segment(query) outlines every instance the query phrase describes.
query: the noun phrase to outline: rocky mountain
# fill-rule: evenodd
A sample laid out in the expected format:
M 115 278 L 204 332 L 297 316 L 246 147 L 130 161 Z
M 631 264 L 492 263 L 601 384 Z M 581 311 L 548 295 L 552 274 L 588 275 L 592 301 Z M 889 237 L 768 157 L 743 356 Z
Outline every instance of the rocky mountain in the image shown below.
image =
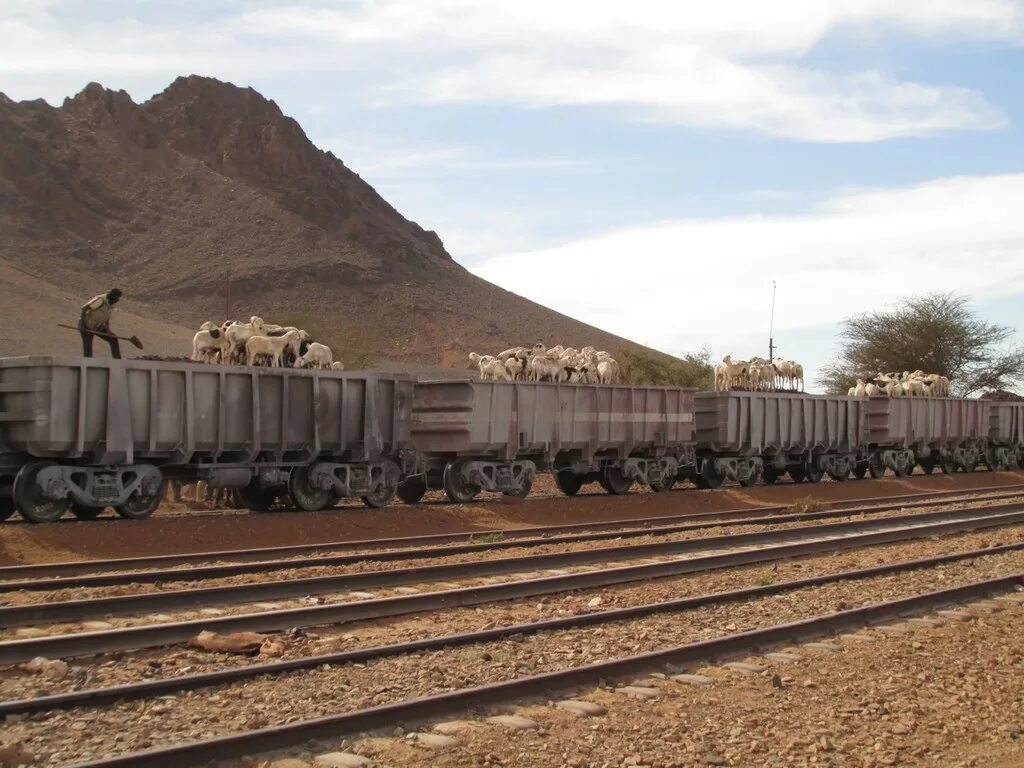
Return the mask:
M 256 91 L 202 77 L 181 77 L 152 99 L 137 105 L 127 93 L 92 84 L 56 108 L 43 101 L 15 102 L 0 94 L 0 283 L 19 295 L 19 312 L 5 304 L 0 353 L 71 352 L 78 346 L 74 333 L 52 333 L 53 320 L 72 320 L 79 302 L 115 284 L 126 292 L 125 310 L 152 321 L 150 352 L 185 355 L 192 331 L 202 320 L 223 318 L 229 276 L 232 315 L 295 319 L 311 318 L 322 327 L 339 328 L 384 359 L 464 367 L 466 352 L 492 350 L 537 340 L 617 349 L 629 343 L 478 279 L 451 259 L 438 235 L 403 217 L 340 159 L 313 146 L 298 124 Z

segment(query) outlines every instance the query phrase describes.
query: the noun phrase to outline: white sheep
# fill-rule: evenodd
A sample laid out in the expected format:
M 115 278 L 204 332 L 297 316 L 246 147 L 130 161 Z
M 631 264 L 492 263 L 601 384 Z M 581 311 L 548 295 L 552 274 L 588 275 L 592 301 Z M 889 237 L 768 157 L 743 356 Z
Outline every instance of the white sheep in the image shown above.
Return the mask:
M 224 334 L 217 326 L 211 328 L 203 329 L 194 334 L 193 343 L 192 360 L 197 362 L 214 363 L 225 359 L 230 348 L 229 344 Z
M 299 331 L 289 331 L 282 336 L 267 336 L 257 335 L 249 337 L 245 343 L 245 348 L 247 363 L 251 367 L 259 356 L 265 356 L 270 358 L 272 367 L 282 367 L 284 352 L 289 349 L 297 358 L 302 340 Z
M 514 356 L 504 359 L 504 365 L 510 380 L 520 380 L 526 377 L 526 368 L 528 359 L 527 355 L 521 358 Z
M 529 378 L 534 381 L 548 381 L 561 382 L 567 377 L 564 369 L 559 362 L 548 357 L 544 354 L 534 354 L 530 359 L 528 364 Z
M 330 369 L 333 363 L 333 355 L 331 350 L 328 346 L 321 343 L 314 342 L 308 345 L 307 351 L 301 356 L 297 357 L 293 365 L 296 368 L 305 368 L 309 367 L 319 369 Z
M 331 363 L 330 369 L 336 371 L 344 371 L 346 366 L 340 361 L 335 361 Z
M 240 362 L 248 340 L 253 337 L 263 334 L 264 326 L 262 318 L 253 315 L 248 324 L 234 322 L 226 328 L 225 333 L 229 346 L 227 360 L 224 362 Z

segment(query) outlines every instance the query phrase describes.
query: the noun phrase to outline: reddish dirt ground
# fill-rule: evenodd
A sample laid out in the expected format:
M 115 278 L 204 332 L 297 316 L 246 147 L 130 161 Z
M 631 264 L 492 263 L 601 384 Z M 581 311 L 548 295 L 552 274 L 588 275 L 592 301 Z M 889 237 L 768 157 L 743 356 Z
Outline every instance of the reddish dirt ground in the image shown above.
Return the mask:
M 0 565 L 209 551 L 487 530 L 671 515 L 785 505 L 810 496 L 825 501 L 843 501 L 930 491 L 947 491 L 1024 483 L 1024 471 L 948 476 L 941 475 L 814 485 L 784 485 L 702 491 L 686 487 L 667 494 L 637 493 L 616 497 L 594 492 L 573 498 L 553 497 L 518 501 L 495 496 L 470 504 L 426 503 L 411 507 L 397 502 L 385 510 L 371 510 L 361 506 L 348 506 L 322 512 L 222 513 L 201 512 L 162 516 L 136 522 L 108 516 L 88 523 L 68 518 L 56 524 L 34 525 L 12 520 L 0 525 Z

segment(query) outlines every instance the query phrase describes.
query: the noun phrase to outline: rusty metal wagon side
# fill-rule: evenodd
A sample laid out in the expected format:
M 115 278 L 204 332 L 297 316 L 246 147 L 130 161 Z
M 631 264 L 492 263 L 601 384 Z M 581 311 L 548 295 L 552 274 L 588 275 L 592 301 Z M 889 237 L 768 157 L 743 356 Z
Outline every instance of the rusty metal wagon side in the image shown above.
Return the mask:
M 452 500 L 467 501 L 483 489 L 515 496 L 527 496 L 538 469 L 553 469 L 558 487 L 568 495 L 576 494 L 584 482 L 599 481 L 609 493 L 626 493 L 635 481 L 659 490 L 670 488 L 683 465 L 692 464 L 693 390 L 679 388 L 459 380 L 419 382 L 416 386 L 411 429 L 412 439 L 424 461 L 421 473 L 404 481 L 398 492 L 402 498 L 414 503 L 430 488 L 443 488 Z
M 321 508 L 340 496 L 358 496 L 373 507 L 385 504 L 393 497 L 405 463 L 414 455 L 408 440 L 413 381 L 409 377 L 391 374 L 222 366 L 172 362 L 64 357 L 24 357 L 0 360 L 0 510 L 6 517 L 16 509 L 29 519 L 43 521 L 60 517 L 69 507 L 79 517 L 94 517 L 108 505 L 127 517 L 146 517 L 158 507 L 166 478 L 203 479 L 213 487 L 235 488 L 252 509 L 266 508 L 286 489 L 303 509 Z
M 880 477 L 889 467 L 899 476 L 909 474 L 917 464 L 929 475 L 938 466 L 947 474 L 959 470 L 967 472 L 973 471 L 987 449 L 990 426 L 990 401 L 952 398 L 917 397 L 865 397 L 868 411 L 866 440 L 867 446 L 866 468 L 873 477 Z
M 767 392 L 698 392 L 695 399 L 697 469 L 695 480 L 702 487 L 719 487 L 726 477 L 746 485 L 753 485 L 759 476 L 771 485 L 787 471 L 796 482 L 819 482 L 825 473 L 837 480 L 844 480 L 854 468 L 862 445 L 866 413 L 864 398 Z

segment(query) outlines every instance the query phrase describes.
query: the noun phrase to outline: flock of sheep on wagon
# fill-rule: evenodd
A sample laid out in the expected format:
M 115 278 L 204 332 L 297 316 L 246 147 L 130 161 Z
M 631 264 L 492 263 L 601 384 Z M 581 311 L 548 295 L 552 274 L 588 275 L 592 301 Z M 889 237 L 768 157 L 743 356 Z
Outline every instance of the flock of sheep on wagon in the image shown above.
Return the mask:
M 308 332 L 293 326 L 282 326 L 266 322 L 258 316 L 252 316 L 248 323 L 230 320 L 218 326 L 210 321 L 204 322 L 193 338 L 192 360 L 197 362 L 340 370 L 345 368 L 327 345 L 312 340 Z M 558 345 L 548 348 L 538 341 L 533 347 L 517 346 L 492 356 L 470 352 L 469 359 L 478 369 L 481 380 L 500 381 L 546 381 L 559 383 L 616 384 L 621 380 L 620 365 L 608 352 L 585 346 L 581 349 Z M 804 369 L 800 363 L 776 357 L 772 360 L 756 357 L 746 360 L 734 360 L 728 354 L 714 368 L 714 391 L 804 391 Z M 948 397 L 950 381 L 946 376 L 916 371 L 880 373 L 869 380 L 861 378 L 848 391 L 848 396 L 927 396 Z
M 332 350 L 326 345 L 312 340 L 308 332 L 293 326 L 284 326 L 268 323 L 258 316 L 252 316 L 248 323 L 232 320 L 226 321 L 219 326 L 210 321 L 204 322 L 193 338 L 192 360 L 198 362 L 242 365 L 268 365 L 272 367 L 284 367 L 344 370 L 343 363 L 334 360 Z
M 714 369 L 714 391 L 744 390 L 749 391 L 804 391 L 804 369 L 802 365 L 791 360 L 787 361 L 777 357 L 770 361 L 764 358 L 754 357 L 749 361 L 732 359 L 728 354 Z
M 920 370 L 912 372 L 905 371 L 901 374 L 897 372 L 884 373 L 879 372 L 870 382 L 858 377 L 856 385 L 848 390 L 848 396 L 887 396 L 891 397 L 918 396 L 948 397 L 950 381 L 947 377 L 937 374 L 926 374 Z
M 546 381 L 560 383 L 593 384 L 617 384 L 621 378 L 620 364 L 608 353 L 587 345 L 580 349 L 558 345 L 548 348 L 539 342 L 532 347 L 519 346 L 508 349 L 494 356 L 471 352 L 468 359 L 479 368 L 480 379 L 487 381 Z

